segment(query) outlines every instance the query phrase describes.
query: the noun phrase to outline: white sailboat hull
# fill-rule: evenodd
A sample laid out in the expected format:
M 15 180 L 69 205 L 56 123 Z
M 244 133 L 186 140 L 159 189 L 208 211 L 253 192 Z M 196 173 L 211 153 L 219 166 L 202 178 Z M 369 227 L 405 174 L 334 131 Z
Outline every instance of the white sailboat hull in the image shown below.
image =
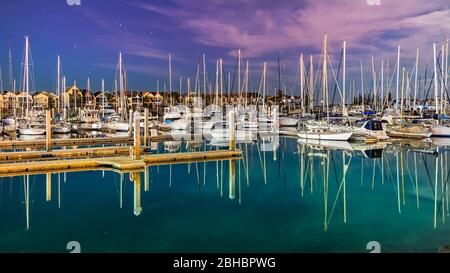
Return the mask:
M 68 124 L 67 126 L 57 126 L 52 128 L 52 132 L 56 134 L 67 134 L 71 132 L 71 128 Z
M 330 148 L 344 150 L 353 151 L 352 147 L 350 143 L 346 141 L 326 140 L 305 139 L 300 138 L 296 141 L 300 144 L 304 144 L 308 145 L 321 147 L 326 148 Z
M 350 132 L 313 132 L 303 131 L 298 133 L 298 137 L 304 139 L 321 140 L 342 141 L 348 141 L 352 135 L 354 133 Z
M 296 126 L 298 123 L 298 119 L 285 117 L 283 117 L 279 119 L 279 125 L 282 127 L 289 127 Z
M 46 134 L 46 130 L 45 129 L 27 128 L 21 128 L 23 129 L 19 129 L 19 134 L 22 135 L 44 135 Z
M 432 135 L 430 136 L 435 137 L 450 137 L 450 127 L 446 126 L 439 125 L 437 126 L 433 126 L 431 129 Z
M 118 122 L 112 122 L 110 123 L 106 123 L 105 126 L 107 129 L 120 132 L 128 132 L 130 128 L 128 123 Z

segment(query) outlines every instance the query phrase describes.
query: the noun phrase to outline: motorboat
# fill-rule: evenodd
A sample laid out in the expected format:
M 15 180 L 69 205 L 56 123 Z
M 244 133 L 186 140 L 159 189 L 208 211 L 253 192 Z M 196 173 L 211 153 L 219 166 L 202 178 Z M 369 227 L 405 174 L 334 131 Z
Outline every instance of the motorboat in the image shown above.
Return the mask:
M 380 120 L 372 119 L 368 119 L 366 120 L 361 120 L 357 122 L 356 123 L 353 129 L 353 134 L 352 138 L 357 137 L 363 137 L 376 138 L 376 140 L 381 141 L 389 139 L 389 137 L 386 132 L 383 128 L 382 123 Z

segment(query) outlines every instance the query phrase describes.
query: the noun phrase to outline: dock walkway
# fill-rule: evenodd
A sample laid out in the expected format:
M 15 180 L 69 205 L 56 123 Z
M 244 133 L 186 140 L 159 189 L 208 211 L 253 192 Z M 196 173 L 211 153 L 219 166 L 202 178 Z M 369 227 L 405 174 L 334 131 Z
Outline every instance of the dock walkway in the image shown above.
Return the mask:
M 58 159 L 45 161 L 41 161 L 21 162 L 0 164 L 0 177 L 6 177 L 24 175 L 30 175 L 52 173 L 69 172 L 95 170 L 111 170 L 121 172 L 137 172 L 144 171 L 146 166 L 173 164 L 179 164 L 191 162 L 202 162 L 224 160 L 240 159 L 243 153 L 238 150 L 216 150 L 214 151 L 207 151 L 163 154 L 141 155 L 141 159 L 133 159 L 129 156 L 101 157 L 96 158 L 70 159 L 62 160 Z

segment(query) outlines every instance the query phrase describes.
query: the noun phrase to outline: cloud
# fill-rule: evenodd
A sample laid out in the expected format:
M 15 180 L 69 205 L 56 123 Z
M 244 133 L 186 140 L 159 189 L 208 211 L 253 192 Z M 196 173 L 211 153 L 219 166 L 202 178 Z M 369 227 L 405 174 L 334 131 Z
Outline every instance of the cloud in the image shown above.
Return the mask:
M 450 32 L 449 16 L 447 6 L 449 2 L 442 0 L 429 1 L 417 0 L 384 0 L 381 5 L 369 6 L 366 0 L 338 0 L 334 1 L 318 0 L 291 1 L 281 0 L 277 1 L 253 0 L 244 1 L 226 0 L 217 0 L 205 2 L 198 0 L 172 0 L 174 7 L 170 8 L 147 4 L 142 2 L 133 2 L 133 5 L 150 12 L 167 16 L 179 22 L 179 27 L 192 31 L 194 40 L 204 45 L 230 49 L 241 48 L 245 56 L 252 57 L 258 57 L 275 52 L 292 49 L 311 48 L 320 49 L 324 32 L 329 32 L 331 48 L 340 47 L 341 40 L 347 40 L 349 46 L 355 50 L 362 50 L 368 52 L 383 49 L 393 49 L 398 43 L 409 47 L 411 42 L 423 45 L 430 42 L 429 38 L 444 40 Z

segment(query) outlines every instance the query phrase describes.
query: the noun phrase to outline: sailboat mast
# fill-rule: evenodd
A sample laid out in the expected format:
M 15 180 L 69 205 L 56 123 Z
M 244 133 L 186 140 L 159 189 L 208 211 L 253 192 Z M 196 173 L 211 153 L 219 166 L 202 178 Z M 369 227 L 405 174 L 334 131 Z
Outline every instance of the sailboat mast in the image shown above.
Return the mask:
M 202 66 L 203 64 L 203 89 L 205 98 L 205 102 L 206 102 L 207 92 L 206 73 L 206 64 L 205 55 L 204 52 L 202 56 L 203 61 Z
M 405 71 L 405 67 L 402 68 L 402 72 L 401 89 L 401 96 L 400 113 L 400 119 L 403 119 L 403 113 L 404 97 L 404 93 Z
M 441 69 L 439 70 L 443 73 L 439 73 L 441 77 L 441 94 L 440 103 L 441 105 L 440 110 L 441 108 L 441 114 L 444 114 L 444 76 L 444 72 L 445 58 L 444 60 L 445 56 L 444 50 L 445 52 L 445 47 L 446 46 L 442 45 L 441 50 L 441 60 L 440 65 Z M 446 70 L 445 72 L 447 73 Z
M 343 83 L 342 102 L 342 114 L 346 116 L 347 116 L 346 105 L 346 100 L 345 102 L 346 96 L 346 41 L 343 41 Z
M 249 62 L 247 59 L 246 63 L 245 76 L 245 106 L 247 106 L 248 102 L 248 93 L 249 77 Z
M 223 61 L 221 57 L 219 61 L 220 75 L 220 103 L 222 108 L 223 106 Z
M 364 103 L 364 78 L 363 67 L 363 63 L 361 59 L 360 58 L 360 62 L 361 78 L 361 92 L 362 101 L 361 103 L 363 113 L 364 111 L 365 106 Z
M 373 97 L 374 109 L 376 113 L 377 105 L 377 96 L 376 83 L 377 83 L 375 67 L 374 61 L 374 57 L 372 54 L 371 58 L 372 64 L 372 68 L 373 86 Z
M 105 116 L 105 90 L 104 85 L 105 87 L 104 80 L 103 78 L 102 81 L 102 108 L 103 112 L 102 110 L 103 119 Z
M 241 52 L 239 48 L 238 50 L 238 95 L 240 101 L 241 98 Z
M 169 92 L 170 100 L 170 104 L 173 105 L 172 90 L 172 58 L 170 53 L 169 56 L 169 74 L 168 72 L 169 76 Z M 164 90 L 165 91 L 166 91 L 165 87 Z
M 437 59 L 436 52 L 436 43 L 433 43 L 433 56 L 434 74 L 434 86 L 435 104 L 435 108 L 436 114 L 439 114 L 438 101 L 438 87 L 437 74 L 437 70 L 436 57 Z
M 381 111 L 383 111 L 384 105 L 384 61 L 382 58 L 381 63 L 381 86 L 380 103 Z
M 299 64 L 300 68 L 300 89 L 301 105 L 301 109 L 303 114 L 305 114 L 305 109 L 304 98 L 305 100 L 304 91 L 304 85 L 303 87 L 304 81 L 304 68 L 303 57 L 303 53 L 301 53 L 300 56 Z
M 58 55 L 57 58 L 57 91 L 56 89 L 58 100 L 58 105 L 57 110 L 59 114 L 60 112 L 60 105 L 61 99 L 60 92 L 61 88 L 60 75 L 60 55 Z
M 171 94 L 172 90 L 172 58 L 170 53 L 169 55 L 169 91 Z
M 16 117 L 16 111 L 17 103 L 16 88 L 16 79 L 13 79 L 13 85 L 12 89 L 14 96 L 14 100 L 13 113 L 15 119 Z
M 12 58 L 11 42 L 9 40 L 9 44 L 8 61 L 8 82 L 10 90 L 11 90 L 15 89 L 13 85 L 14 84 L 13 81 L 14 81 L 13 76 Z
M 63 119 L 66 120 L 67 114 L 68 105 L 65 105 L 69 103 L 68 99 L 66 102 L 66 79 L 64 75 L 62 78 L 62 100 L 63 114 Z
M 449 39 L 446 40 L 445 49 L 445 61 L 444 72 L 445 74 L 444 85 L 447 91 L 448 91 L 448 80 L 449 68 L 448 64 L 449 46 Z M 447 96 L 447 100 L 449 99 Z
M 23 86 L 23 92 L 25 92 L 27 97 L 26 98 L 26 116 L 28 116 L 29 106 L 29 40 L 28 36 L 25 36 L 25 57 L 24 61 Z
M 86 94 L 88 99 L 87 104 L 90 104 L 91 100 L 90 102 L 91 98 L 91 94 L 90 79 L 88 75 L 87 82 L 87 94 Z
M 419 47 L 417 47 L 416 52 L 415 72 L 414 89 L 414 95 L 413 104 L 414 108 L 416 107 L 417 91 L 418 76 L 419 66 L 418 68 L 419 62 Z
M 265 108 L 265 102 L 266 86 L 266 64 L 267 66 L 266 62 L 264 62 L 263 69 L 263 103 L 262 101 L 263 105 L 263 112 Z
M 215 104 L 218 105 L 219 99 L 219 78 L 218 80 L 219 74 L 219 60 L 216 60 L 216 64 L 215 79 Z
M 400 65 L 400 52 L 401 48 L 402 47 L 398 46 L 397 57 L 397 72 L 396 89 L 396 100 L 395 109 L 398 109 L 399 101 L 399 89 Z
M 324 100 L 326 113 L 327 115 L 327 122 L 329 122 L 329 103 L 328 99 L 327 72 L 327 34 L 326 32 L 324 36 L 323 47 L 323 61 L 322 80 L 322 84 Z
M 119 86 L 120 98 L 120 102 L 121 116 L 122 120 L 126 120 L 127 115 L 127 111 L 125 107 L 126 107 L 125 102 L 126 97 L 125 91 L 126 93 L 125 86 L 125 81 L 124 77 L 125 77 L 123 65 L 122 53 L 120 51 L 119 56 Z
M 314 109 L 314 97 L 313 99 L 314 93 L 314 78 L 313 73 L 314 75 L 313 61 L 313 57 L 314 56 L 310 55 L 309 65 L 310 69 L 309 74 L 309 97 L 310 109 L 313 113 Z

